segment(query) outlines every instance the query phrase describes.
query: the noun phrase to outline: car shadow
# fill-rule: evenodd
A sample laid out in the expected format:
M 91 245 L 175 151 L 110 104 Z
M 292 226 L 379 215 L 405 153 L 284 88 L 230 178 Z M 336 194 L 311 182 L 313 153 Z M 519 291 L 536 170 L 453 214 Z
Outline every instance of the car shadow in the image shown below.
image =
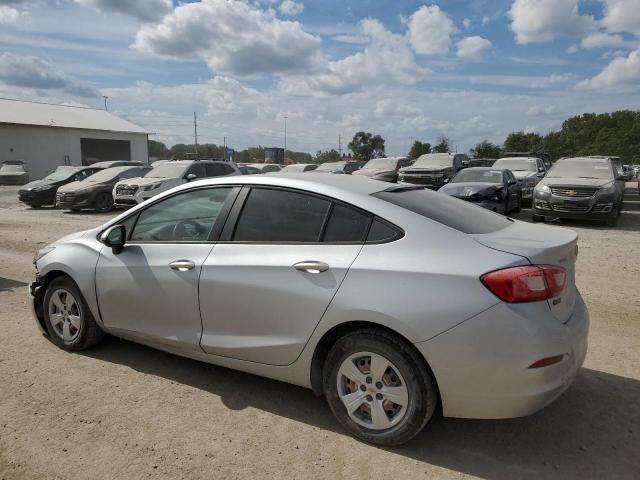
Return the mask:
M 517 419 L 485 421 L 436 417 L 420 435 L 404 446 L 384 449 L 417 461 L 484 478 L 496 480 L 554 478 L 570 479 L 593 478 L 638 478 L 640 469 L 640 381 L 590 369 L 582 368 L 571 388 L 552 404 L 533 416 Z M 325 401 L 316 397 L 307 389 L 172 355 L 126 341 L 111 338 L 103 344 L 82 354 L 104 361 L 127 366 L 137 371 L 157 376 L 199 389 L 205 394 L 219 396 L 226 408 L 240 410 L 251 407 L 341 434 L 346 434 L 333 417 Z
M 0 292 L 9 291 L 13 291 L 13 289 L 27 286 L 28 284 L 24 282 L 3 277 L 0 277 Z

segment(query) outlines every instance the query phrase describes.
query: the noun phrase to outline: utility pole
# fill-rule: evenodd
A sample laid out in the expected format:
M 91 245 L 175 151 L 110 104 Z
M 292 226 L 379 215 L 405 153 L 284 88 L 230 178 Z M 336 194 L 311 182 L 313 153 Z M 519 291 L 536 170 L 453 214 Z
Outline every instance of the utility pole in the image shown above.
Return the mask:
M 226 156 L 227 152 L 226 147 L 226 136 L 223 136 L 223 158 L 225 162 L 227 158 Z
M 287 118 L 288 118 L 285 114 L 284 119 L 284 158 L 286 159 L 287 140 Z
M 107 100 L 109 97 L 105 95 L 103 95 L 104 101 L 104 107 L 105 111 L 108 111 Z
M 339 143 L 338 147 L 339 155 L 340 159 L 342 157 L 341 142 L 341 136 L 339 133 Z
M 197 130 L 197 121 L 196 112 L 194 112 L 194 133 L 195 149 L 196 159 L 200 158 L 199 157 L 198 149 Z

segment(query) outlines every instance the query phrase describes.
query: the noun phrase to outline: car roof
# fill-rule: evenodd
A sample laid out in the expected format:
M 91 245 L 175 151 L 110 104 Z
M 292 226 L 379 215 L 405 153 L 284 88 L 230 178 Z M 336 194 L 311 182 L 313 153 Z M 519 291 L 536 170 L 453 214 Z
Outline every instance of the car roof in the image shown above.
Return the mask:
M 465 169 L 461 170 L 461 172 L 468 171 L 505 171 L 509 169 L 497 167 L 489 167 L 483 166 L 481 167 L 469 167 Z
M 586 162 L 599 163 L 609 163 L 612 159 L 609 157 L 603 157 L 587 156 L 585 157 L 564 157 L 556 161 L 559 162 L 566 160 L 578 160 Z
M 537 160 L 541 158 L 537 157 L 520 157 L 517 156 L 513 157 L 502 157 L 496 160 L 496 162 L 500 161 L 501 160 Z

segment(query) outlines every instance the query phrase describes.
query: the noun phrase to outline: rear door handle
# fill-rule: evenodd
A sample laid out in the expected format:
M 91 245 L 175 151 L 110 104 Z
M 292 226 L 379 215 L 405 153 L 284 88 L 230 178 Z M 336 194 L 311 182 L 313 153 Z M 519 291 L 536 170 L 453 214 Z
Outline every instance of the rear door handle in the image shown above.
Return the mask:
M 310 273 L 318 274 L 326 271 L 330 268 L 328 264 L 320 261 L 305 261 L 294 264 L 293 266 L 296 270 L 305 272 Z
M 170 263 L 169 266 L 171 269 L 182 272 L 185 272 L 194 268 L 196 264 L 192 261 L 188 260 L 177 260 Z

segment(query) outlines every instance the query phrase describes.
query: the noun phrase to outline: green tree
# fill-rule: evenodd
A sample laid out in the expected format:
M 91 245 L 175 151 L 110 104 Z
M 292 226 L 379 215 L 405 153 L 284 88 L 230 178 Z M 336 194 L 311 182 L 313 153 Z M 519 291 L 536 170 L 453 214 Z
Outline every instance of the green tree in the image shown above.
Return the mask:
M 538 152 L 542 150 L 543 143 L 541 135 L 534 133 L 526 133 L 522 131 L 518 132 L 514 132 L 508 135 L 504 142 L 503 148 L 505 152 Z
M 407 156 L 408 158 L 413 160 L 416 159 L 422 155 L 431 153 L 431 144 L 427 142 L 423 142 L 416 140 L 413 144 Z
M 353 152 L 353 156 L 357 159 L 367 161 L 372 158 L 385 156 L 385 140 L 379 135 L 375 135 L 375 136 L 368 132 L 364 132 L 360 131 L 355 134 L 352 140 L 348 145 L 348 148 Z
M 501 148 L 497 145 L 487 140 L 483 140 L 483 141 L 477 144 L 470 152 L 473 157 L 478 158 L 499 158 L 501 152 Z
M 339 152 L 334 149 L 330 149 L 332 150 L 322 151 L 318 150 L 315 156 L 312 160 L 313 163 L 335 162 L 340 160 L 340 156 Z
M 442 135 L 438 137 L 438 142 L 432 150 L 436 153 L 449 153 L 450 151 L 450 143 L 451 143 L 449 138 L 443 135 Z
M 148 140 L 148 153 L 149 157 L 161 158 L 165 158 L 169 156 L 169 151 L 164 143 L 158 141 L 152 140 Z

